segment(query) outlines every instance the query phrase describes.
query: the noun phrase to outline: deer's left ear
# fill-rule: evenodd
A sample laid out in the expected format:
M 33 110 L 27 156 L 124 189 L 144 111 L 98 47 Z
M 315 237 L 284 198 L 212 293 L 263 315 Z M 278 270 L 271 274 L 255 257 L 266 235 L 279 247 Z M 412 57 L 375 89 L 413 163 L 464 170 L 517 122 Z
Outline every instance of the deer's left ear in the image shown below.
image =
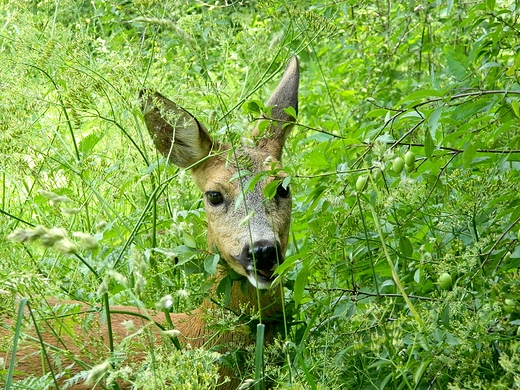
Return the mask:
M 263 132 L 258 140 L 258 146 L 262 148 L 268 149 L 273 156 L 280 160 L 283 147 L 293 125 L 287 123 L 296 121 L 296 118 L 284 112 L 286 108 L 292 107 L 297 114 L 298 110 L 299 65 L 297 57 L 292 56 L 287 66 L 280 82 L 266 103 L 266 107 L 272 106 L 271 114 L 270 118 L 271 122 Z M 253 132 L 253 136 L 258 136 L 259 130 L 258 125 Z

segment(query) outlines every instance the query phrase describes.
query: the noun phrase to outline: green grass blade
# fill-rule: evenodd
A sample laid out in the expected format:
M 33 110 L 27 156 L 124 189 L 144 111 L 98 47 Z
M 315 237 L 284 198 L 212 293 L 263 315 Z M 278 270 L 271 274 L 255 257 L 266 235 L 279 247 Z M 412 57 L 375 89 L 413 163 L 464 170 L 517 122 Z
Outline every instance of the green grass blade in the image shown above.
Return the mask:
M 263 354 L 264 346 L 265 328 L 265 324 L 258 324 L 257 327 L 256 337 L 255 360 L 255 390 L 259 390 L 264 388 L 263 371 Z
M 19 305 L 18 313 L 14 335 L 13 344 L 13 348 L 6 381 L 6 390 L 10 389 L 14 372 L 16 361 L 16 355 L 18 343 L 20 336 L 21 330 L 21 326 L 24 315 L 24 310 L 27 303 L 27 298 L 22 298 Z

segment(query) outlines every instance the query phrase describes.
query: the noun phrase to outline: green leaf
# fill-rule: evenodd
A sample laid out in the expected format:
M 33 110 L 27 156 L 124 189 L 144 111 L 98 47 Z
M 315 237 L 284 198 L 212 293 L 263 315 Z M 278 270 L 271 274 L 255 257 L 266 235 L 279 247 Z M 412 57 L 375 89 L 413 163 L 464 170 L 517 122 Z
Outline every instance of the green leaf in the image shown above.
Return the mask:
M 368 119 L 376 117 L 384 116 L 387 114 L 388 110 L 386 109 L 379 108 L 377 109 L 372 110 L 365 115 L 366 118 Z
M 411 257 L 413 253 L 413 246 L 409 238 L 407 237 L 400 236 L 399 241 L 400 250 L 403 256 L 406 257 Z
M 264 357 L 264 346 L 265 324 L 257 324 L 256 335 L 255 361 L 255 379 L 257 383 L 261 385 L 264 379 L 263 370 L 264 360 L 263 355 Z M 258 386 L 262 388 L 265 386 Z
M 439 120 L 443 111 L 443 107 L 441 106 L 432 111 L 433 112 L 429 115 L 427 123 L 431 136 L 432 139 L 436 139 L 436 133 L 439 126 Z
M 212 275 L 216 275 L 217 266 L 220 259 L 220 258 L 219 254 L 215 253 L 210 255 L 205 258 L 204 263 L 204 267 L 205 271 Z
M 290 184 L 292 177 L 290 176 L 288 176 L 284 178 L 281 184 L 284 189 L 287 189 Z
M 513 110 L 513 111 L 518 118 L 520 118 L 520 109 L 518 99 L 512 99 L 511 102 L 511 106 Z
M 185 245 L 181 245 L 173 249 L 173 253 L 174 253 L 177 259 L 177 261 L 176 265 L 181 265 L 186 263 L 191 260 L 196 256 L 198 255 L 198 250 Z
M 273 180 L 265 186 L 263 192 L 267 199 L 271 199 L 275 196 L 277 188 L 280 183 L 280 181 L 278 180 Z
M 470 140 L 466 145 L 466 146 L 462 155 L 465 168 L 469 168 L 469 167 L 473 161 L 477 153 L 477 148 L 476 143 L 472 140 Z
M 228 276 L 222 279 L 217 287 L 216 291 L 218 296 L 223 297 L 223 304 L 226 305 L 229 303 L 231 295 L 232 280 L 230 276 L 228 274 Z
M 466 67 L 461 62 L 461 58 L 462 54 L 458 53 L 451 49 L 446 49 L 445 52 L 446 57 L 447 67 L 449 74 L 459 80 L 466 78 L 467 72 Z
M 423 377 L 426 370 L 430 364 L 431 363 L 431 359 L 425 359 L 427 360 L 423 360 L 415 372 L 413 378 L 414 378 L 414 382 L 417 386 L 421 381 Z
M 264 107 L 263 103 L 257 100 L 253 100 L 245 103 L 243 107 L 246 113 L 249 113 L 255 115 L 260 115 L 264 108 Z
M 407 102 L 416 101 L 423 101 L 433 97 L 433 98 L 444 97 L 445 93 L 442 91 L 431 89 L 420 89 L 422 90 L 415 91 L 407 95 L 400 100 L 396 105 L 400 105 Z
M 94 133 L 90 134 L 84 138 L 79 142 L 79 151 L 85 155 L 88 155 L 91 150 L 96 146 L 103 137 L 103 134 L 99 133 Z
M 303 267 L 299 272 L 296 278 L 294 286 L 294 299 L 295 307 L 297 307 L 301 301 L 301 300 L 303 296 L 304 290 L 308 282 L 309 271 L 308 266 L 308 262 L 306 262 Z
M 432 138 L 431 134 L 429 130 L 426 130 L 425 133 L 425 138 L 424 142 L 425 148 L 425 154 L 427 158 L 431 158 L 435 145 L 432 139 Z
M 297 116 L 297 114 L 295 108 L 291 107 L 286 107 L 285 109 L 284 107 L 284 112 L 293 118 L 296 118 Z

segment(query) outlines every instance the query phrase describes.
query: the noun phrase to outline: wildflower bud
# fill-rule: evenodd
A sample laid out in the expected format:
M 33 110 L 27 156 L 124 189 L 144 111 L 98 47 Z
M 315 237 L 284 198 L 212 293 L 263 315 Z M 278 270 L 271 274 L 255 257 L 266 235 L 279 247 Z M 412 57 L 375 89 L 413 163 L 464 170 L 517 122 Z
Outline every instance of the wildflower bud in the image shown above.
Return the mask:
M 98 297 L 102 297 L 104 294 L 108 292 L 108 278 L 104 278 L 97 290 L 97 293 Z
M 96 384 L 106 373 L 110 370 L 111 366 L 109 361 L 105 361 L 93 367 L 89 372 L 86 380 L 86 384 L 89 386 Z
M 54 205 L 61 203 L 68 203 L 73 201 L 65 195 L 59 195 L 55 193 L 50 191 L 40 190 L 39 193 L 43 196 L 48 199 L 51 204 Z
M 189 297 L 189 292 L 187 290 L 183 289 L 178 289 L 176 293 L 177 297 L 178 297 L 183 300 L 187 300 Z
M 97 239 L 93 236 L 89 234 L 81 232 L 75 232 L 74 231 L 73 236 L 79 238 L 83 247 L 88 250 L 94 250 L 98 248 L 99 247 Z
M 73 254 L 78 253 L 78 248 L 76 244 L 71 241 L 67 238 L 63 238 L 63 239 L 56 241 L 54 245 L 55 249 L 64 254 Z
M 170 295 L 165 295 L 167 296 L 163 296 L 160 300 L 156 305 L 156 306 L 159 310 L 163 310 L 171 308 L 173 305 L 173 297 Z
M 128 332 L 135 332 L 137 329 L 133 321 L 131 320 L 124 320 L 126 321 L 122 321 L 121 324 L 125 329 Z
M 38 239 L 46 233 L 47 233 L 47 229 L 43 226 L 39 225 L 32 229 L 17 229 L 10 234 L 9 234 L 7 238 L 12 241 L 19 242 L 30 242 L 34 241 Z
M 50 247 L 52 246 L 59 241 L 65 238 L 67 238 L 67 234 L 65 230 L 62 228 L 53 227 L 49 229 L 41 236 L 41 241 L 42 245 L 46 247 Z
M 166 330 L 161 332 L 163 335 L 169 338 L 173 339 L 177 339 L 181 333 L 181 332 L 176 329 L 172 329 L 170 330 Z

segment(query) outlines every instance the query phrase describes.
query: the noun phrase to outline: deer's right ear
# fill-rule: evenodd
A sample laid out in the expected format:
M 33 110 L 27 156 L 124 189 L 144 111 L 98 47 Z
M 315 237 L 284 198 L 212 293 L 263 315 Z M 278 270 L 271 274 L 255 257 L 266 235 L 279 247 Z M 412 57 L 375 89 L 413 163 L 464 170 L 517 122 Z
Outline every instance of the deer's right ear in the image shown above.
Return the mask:
M 206 130 L 192 114 L 157 92 L 153 92 L 146 90 L 140 91 L 140 98 L 145 121 L 147 128 L 154 141 L 156 148 L 174 164 L 182 168 L 186 168 L 192 166 L 204 158 L 208 156 L 213 146 L 212 140 L 209 134 Z

